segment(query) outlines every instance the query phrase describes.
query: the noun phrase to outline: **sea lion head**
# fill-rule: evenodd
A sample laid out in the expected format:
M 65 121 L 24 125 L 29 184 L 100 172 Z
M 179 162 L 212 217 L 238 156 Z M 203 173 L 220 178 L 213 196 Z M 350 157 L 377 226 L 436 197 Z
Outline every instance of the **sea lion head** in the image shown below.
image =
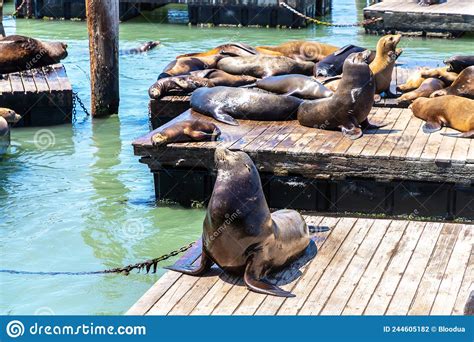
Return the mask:
M 427 119 L 427 111 L 423 110 L 426 104 L 429 99 L 427 98 L 421 97 L 412 102 L 412 104 L 407 108 L 411 109 L 415 117 L 425 120 Z
M 49 56 L 56 62 L 58 62 L 68 56 L 68 52 L 67 51 L 68 45 L 64 43 L 60 42 L 42 42 L 43 46 L 45 47 L 47 51 Z
M 386 35 L 381 38 L 380 39 L 377 44 L 377 52 L 382 53 L 387 53 L 390 51 L 395 51 L 397 45 L 400 41 L 401 37 L 400 33 L 396 35 Z
M 258 172 L 252 160 L 245 152 L 239 151 L 231 151 L 225 148 L 216 148 L 214 157 L 216 169 L 218 170 L 217 181 L 226 182 L 229 180 L 238 181 L 238 179 L 259 179 Z
M 441 89 L 439 90 L 438 90 L 434 92 L 430 95 L 430 98 L 438 97 L 448 95 L 448 93 L 447 89 Z
M 156 47 L 162 43 L 159 41 L 150 41 L 146 43 L 145 43 L 143 47 L 144 52 L 145 51 L 148 51 L 155 48 Z
M 219 128 L 214 124 L 210 122 L 201 120 L 188 120 L 176 123 L 153 135 L 151 139 L 154 146 L 160 146 L 176 142 L 188 142 L 208 140 L 215 140 L 220 136 L 221 132 Z
M 0 117 L 3 117 L 8 123 L 13 124 L 18 122 L 21 118 L 21 116 L 19 115 L 14 111 L 10 109 L 6 108 L 0 108 Z
M 447 67 L 446 71 L 451 72 L 452 72 L 455 70 L 462 69 L 463 63 L 459 60 L 461 56 L 453 56 L 449 58 L 448 58 L 443 61 L 444 63 Z

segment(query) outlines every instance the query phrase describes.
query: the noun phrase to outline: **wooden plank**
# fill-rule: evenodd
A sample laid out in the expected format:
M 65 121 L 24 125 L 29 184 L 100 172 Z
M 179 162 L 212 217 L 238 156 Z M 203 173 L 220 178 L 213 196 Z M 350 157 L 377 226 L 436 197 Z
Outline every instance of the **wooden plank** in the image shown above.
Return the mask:
M 371 260 L 391 222 L 390 220 L 376 220 L 367 235 L 360 245 L 350 263 L 323 308 L 321 312 L 322 315 L 341 315 L 345 307 L 347 302 L 358 283 Z
M 370 315 L 383 315 L 386 310 L 409 261 L 426 224 L 425 222 L 412 221 L 409 224 L 399 243 L 393 248 L 395 249 L 393 257 L 381 278 L 366 307 L 363 312 L 363 314 Z
M 439 131 L 435 133 L 429 134 L 429 137 L 425 145 L 422 153 L 420 157 L 421 160 L 427 160 L 431 161 L 435 159 L 436 156 L 441 145 L 441 142 L 443 138 L 443 134 L 442 136 Z M 444 128 L 441 132 L 445 132 Z
M 288 122 L 272 122 L 272 124 L 265 130 L 263 134 L 261 134 L 257 137 L 251 142 L 242 148 L 243 151 L 248 152 L 254 152 L 258 150 L 266 143 L 271 139 L 273 135 L 284 129 L 287 123 Z
M 13 91 L 12 88 L 8 75 L 3 75 L 3 79 L 0 79 L 0 92 L 1 94 L 10 93 Z
M 474 163 L 474 139 L 469 139 L 470 141 L 470 145 L 468 153 L 466 160 L 466 161 L 470 163 Z
M 451 156 L 455 147 L 456 141 L 462 139 L 448 136 L 443 136 L 437 153 L 435 157 L 435 161 L 438 162 L 447 163 L 451 163 Z
M 216 282 L 207 293 L 199 302 L 196 306 L 191 313 L 191 315 L 210 315 L 214 309 L 232 288 L 234 284 L 238 282 L 239 278 L 230 276 L 225 274 L 223 281 Z
M 316 284 L 298 313 L 298 315 L 312 315 L 320 313 L 320 312 L 343 273 L 352 259 L 360 244 L 361 244 L 373 223 L 373 220 L 363 219 L 358 219 L 353 228 L 338 251 L 336 257 L 332 259 L 331 263 L 325 268 L 323 273 Z
M 272 151 L 273 151 L 276 146 L 281 142 L 293 131 L 294 131 L 299 124 L 297 122 L 293 121 L 292 122 L 288 122 L 288 124 L 279 129 L 274 135 L 259 147 L 259 150 Z
M 263 122 L 256 122 L 254 126 L 248 133 L 244 135 L 238 140 L 233 144 L 229 146 L 229 148 L 234 150 L 239 149 L 241 149 L 249 144 L 258 137 L 264 132 L 268 129 L 268 125 Z
M 33 77 L 37 88 L 38 93 L 50 92 L 49 84 L 47 83 L 46 78 L 42 69 L 33 69 L 32 72 Z
M 391 131 L 387 134 L 386 138 L 375 154 L 375 156 L 380 157 L 389 157 L 395 147 L 402 137 L 409 121 L 410 121 L 412 115 L 410 110 L 403 109 L 399 109 L 400 115 L 395 123 L 392 127 Z
M 411 115 L 411 118 L 405 130 L 403 135 L 394 148 L 390 156 L 392 158 L 396 158 L 401 159 L 405 157 L 416 136 L 418 131 L 420 130 L 421 126 L 424 122 L 413 115 Z
M 443 276 L 441 282 L 436 298 L 430 313 L 432 315 L 450 315 L 455 307 L 456 298 L 458 294 L 462 284 L 464 272 L 462 271 L 468 269 L 468 264 L 473 248 L 473 235 L 472 226 L 462 224 L 460 233 Z
M 453 249 L 460 230 L 460 225 L 444 225 L 438 240 L 436 246 L 422 277 L 412 303 L 410 308 L 407 314 L 414 315 L 427 315 L 429 314 L 435 298 Z M 418 274 L 421 274 L 420 270 L 416 270 Z
M 376 130 L 370 133 L 368 140 L 359 140 L 354 141 L 350 148 L 347 150 L 347 154 L 354 155 L 359 155 L 363 154 L 372 156 L 376 152 L 375 145 L 379 146 L 377 143 L 377 141 L 382 139 L 381 134 L 383 132 L 389 132 L 390 128 L 394 123 L 394 119 L 390 116 L 391 108 L 379 108 L 374 116 L 373 115 L 374 122 L 387 123 L 387 126 Z M 367 149 L 367 152 L 364 151 Z
M 19 73 L 13 73 L 9 74 L 9 79 L 11 83 L 13 93 L 25 93 L 25 89 Z
M 462 164 L 466 163 L 466 159 L 469 151 L 470 139 L 461 139 L 457 138 L 455 146 L 453 152 L 451 156 L 451 162 L 458 163 L 462 163 Z
M 387 266 L 397 251 L 397 246 L 409 223 L 405 221 L 392 221 L 378 248 L 366 269 L 364 273 L 350 297 L 342 313 L 344 315 L 361 315 L 366 307 Z
M 72 86 L 67 76 L 66 71 L 63 65 L 61 64 L 56 64 L 51 66 L 53 70 L 56 74 L 60 85 L 60 89 L 65 90 L 67 91 L 72 90 Z
M 311 129 L 307 127 L 299 125 L 295 125 L 295 129 L 286 137 L 273 148 L 273 151 L 278 152 L 289 152 L 290 149 L 296 146 L 297 142 L 308 132 L 311 132 Z
M 31 71 L 27 70 L 29 71 L 24 71 L 20 73 L 20 76 L 26 93 L 36 93 L 37 91 L 36 85 L 34 82 L 33 77 Z
M 425 146 L 430 136 L 430 134 L 424 133 L 422 128 L 424 124 L 424 121 L 422 125 L 419 129 L 406 155 L 406 159 L 413 160 L 419 160 L 419 159 L 423 152 Z
M 47 82 L 51 91 L 57 91 L 61 90 L 61 86 L 57 75 L 52 68 L 48 66 L 49 67 L 44 67 L 42 68 Z
M 464 273 L 461 286 L 457 295 L 455 304 L 452 310 L 452 315 L 463 315 L 464 311 L 465 304 L 469 297 L 471 292 L 474 291 L 474 250 L 471 246 L 471 252 L 469 260 L 468 265 Z

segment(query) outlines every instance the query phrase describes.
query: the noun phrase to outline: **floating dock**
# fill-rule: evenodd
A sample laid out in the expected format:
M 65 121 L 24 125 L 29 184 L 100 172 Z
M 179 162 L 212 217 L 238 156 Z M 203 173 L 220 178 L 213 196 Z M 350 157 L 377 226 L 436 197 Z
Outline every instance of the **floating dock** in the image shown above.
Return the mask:
M 318 248 L 317 256 L 302 266 L 300 260 L 275 276 L 278 285 L 295 294 L 294 298 L 283 298 L 254 293 L 247 290 L 240 278 L 227 275 L 215 266 L 205 277 L 194 277 L 171 271 L 166 272 L 128 311 L 127 315 L 462 315 L 465 304 L 473 288 L 474 274 L 473 225 L 397 220 L 311 216 L 304 216 L 308 223 L 331 227 L 330 232 L 318 233 L 314 239 Z M 197 246 L 178 262 L 191 265 L 200 255 L 201 246 Z
M 394 32 L 399 32 L 412 35 L 427 36 L 455 37 L 467 32 L 474 32 L 474 2 L 471 0 L 446 0 L 438 4 L 427 6 L 419 6 L 416 1 L 408 0 L 385 0 L 363 9 L 365 19 L 376 18 L 382 18 L 382 21 L 378 21 L 365 27 L 367 33 L 373 33 L 382 34 Z
M 72 122 L 73 97 L 71 84 L 67 76 L 65 68 L 62 64 L 56 64 L 51 66 L 3 75 L 3 79 L 0 79 L 0 107 L 6 107 L 14 110 L 23 117 L 14 127 L 31 126 L 47 126 L 68 123 Z

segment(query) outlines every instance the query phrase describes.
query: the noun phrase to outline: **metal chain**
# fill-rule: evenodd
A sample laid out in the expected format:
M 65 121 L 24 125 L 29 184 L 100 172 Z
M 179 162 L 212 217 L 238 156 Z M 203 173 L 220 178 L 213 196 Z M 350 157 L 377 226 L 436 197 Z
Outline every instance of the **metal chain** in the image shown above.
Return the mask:
M 76 120 L 77 114 L 77 104 L 78 102 L 80 106 L 84 112 L 87 116 L 90 116 L 90 114 L 87 108 L 84 104 L 82 100 L 80 98 L 77 92 L 73 91 L 73 104 L 72 108 L 73 122 L 77 121 Z
M 79 272 L 32 272 L 26 271 L 10 270 L 6 269 L 0 270 L 0 273 L 18 274 L 29 275 L 91 275 L 100 274 L 121 273 L 127 275 L 133 270 L 137 268 L 139 272 L 144 269 L 145 269 L 148 274 L 152 268 L 152 273 L 156 273 L 158 263 L 165 260 L 187 251 L 196 243 L 192 242 L 182 247 L 169 253 L 153 259 L 138 263 L 125 266 L 124 267 L 108 269 L 99 271 Z
M 284 7 L 292 12 L 297 15 L 307 20 L 317 24 L 320 25 L 336 27 L 348 27 L 365 26 L 373 23 L 379 21 L 384 20 L 381 18 L 373 18 L 365 20 L 359 23 L 349 24 L 336 24 L 324 21 L 319 20 L 308 16 L 300 12 L 291 6 L 282 1 L 281 0 L 280 5 L 280 6 Z

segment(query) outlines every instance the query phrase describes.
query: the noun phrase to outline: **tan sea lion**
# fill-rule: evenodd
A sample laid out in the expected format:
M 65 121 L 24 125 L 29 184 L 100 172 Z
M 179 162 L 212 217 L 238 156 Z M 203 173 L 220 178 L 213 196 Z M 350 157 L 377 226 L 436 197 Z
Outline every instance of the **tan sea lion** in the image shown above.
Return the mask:
M 271 51 L 278 52 L 287 57 L 300 61 L 308 61 L 317 62 L 321 60 L 330 54 L 336 52 L 339 48 L 339 47 L 328 44 L 310 41 L 290 41 L 281 44 L 277 46 L 261 46 L 256 48 L 260 48 Z
M 188 74 L 193 71 L 211 69 L 215 69 L 219 60 L 225 57 L 224 55 L 210 55 L 212 56 L 196 57 L 185 57 L 177 59 L 173 61 L 166 66 L 163 71 L 159 76 L 158 79 L 174 76 L 184 75 Z
M 450 127 L 461 132 L 456 136 L 474 138 L 474 100 L 458 96 L 449 95 L 431 98 L 418 98 L 409 107 L 415 116 L 426 121 L 422 129 L 427 133 L 431 133 L 440 130 L 443 126 Z
M 227 43 L 229 44 L 224 44 L 210 50 L 202 52 L 192 53 L 185 54 L 177 56 L 176 58 L 191 57 L 202 57 L 215 55 L 238 56 L 246 56 L 259 54 L 265 54 L 269 55 L 282 56 L 282 54 L 277 52 L 272 51 L 259 48 L 255 48 L 247 44 L 241 43 Z
M 442 80 L 446 85 L 450 85 L 453 81 L 454 82 L 458 75 L 457 73 L 448 71 L 448 67 L 442 67 L 440 68 L 430 69 L 426 70 L 422 70 L 420 73 L 421 76 L 425 78 L 438 78 Z
M 289 265 L 293 261 L 312 249 L 314 258 L 317 249 L 309 234 L 314 227 L 308 227 L 303 217 L 297 211 L 285 209 L 270 213 L 263 191 L 258 171 L 253 162 L 246 153 L 239 151 L 234 152 L 218 147 L 215 153 L 215 163 L 217 174 L 215 185 L 208 206 L 203 225 L 201 260 L 197 266 L 173 266 L 168 269 L 194 276 L 204 275 L 215 263 L 226 272 L 239 276 L 243 276 L 243 280 L 248 289 L 260 293 L 283 297 L 295 297 L 291 293 L 270 282 L 267 277 Z
M 183 121 L 164 126 L 163 128 L 158 129 L 151 139 L 153 145 L 158 146 L 165 145 L 170 143 L 187 142 L 209 140 L 215 140 L 219 137 L 221 133 L 218 127 L 213 123 L 201 120 L 186 120 Z
M 370 68 L 374 75 L 376 87 L 376 95 L 384 92 L 389 96 L 394 96 L 390 92 L 390 87 L 393 69 L 396 61 L 402 52 L 402 50 L 396 48 L 401 38 L 400 34 L 395 35 L 387 35 L 380 38 L 377 44 L 375 59 L 370 64 Z
M 14 111 L 10 109 L 6 108 L 0 108 L 0 156 L 5 154 L 10 144 L 10 126 L 20 120 L 21 116 Z
M 474 65 L 466 68 L 461 72 L 453 83 L 449 87 L 437 91 L 432 93 L 430 97 L 434 97 L 448 95 L 454 95 L 461 96 L 469 98 L 474 99 Z
M 404 84 L 400 85 L 397 86 L 397 90 L 398 90 L 402 92 L 406 92 L 414 90 L 421 86 L 421 85 L 426 79 L 427 78 L 422 76 L 422 71 L 425 71 L 430 69 L 427 67 L 423 67 L 416 70 L 416 71 L 411 74 Z
M 411 102 L 417 98 L 422 97 L 428 97 L 436 91 L 445 88 L 445 83 L 439 79 L 435 78 L 429 78 L 424 80 L 420 86 L 415 90 L 406 93 L 399 97 L 398 100 L 400 102 Z
M 0 74 L 11 73 L 46 66 L 60 62 L 63 59 L 67 57 L 67 45 L 60 42 L 45 42 L 37 40 L 33 38 L 17 35 L 11 35 L 0 39 Z

